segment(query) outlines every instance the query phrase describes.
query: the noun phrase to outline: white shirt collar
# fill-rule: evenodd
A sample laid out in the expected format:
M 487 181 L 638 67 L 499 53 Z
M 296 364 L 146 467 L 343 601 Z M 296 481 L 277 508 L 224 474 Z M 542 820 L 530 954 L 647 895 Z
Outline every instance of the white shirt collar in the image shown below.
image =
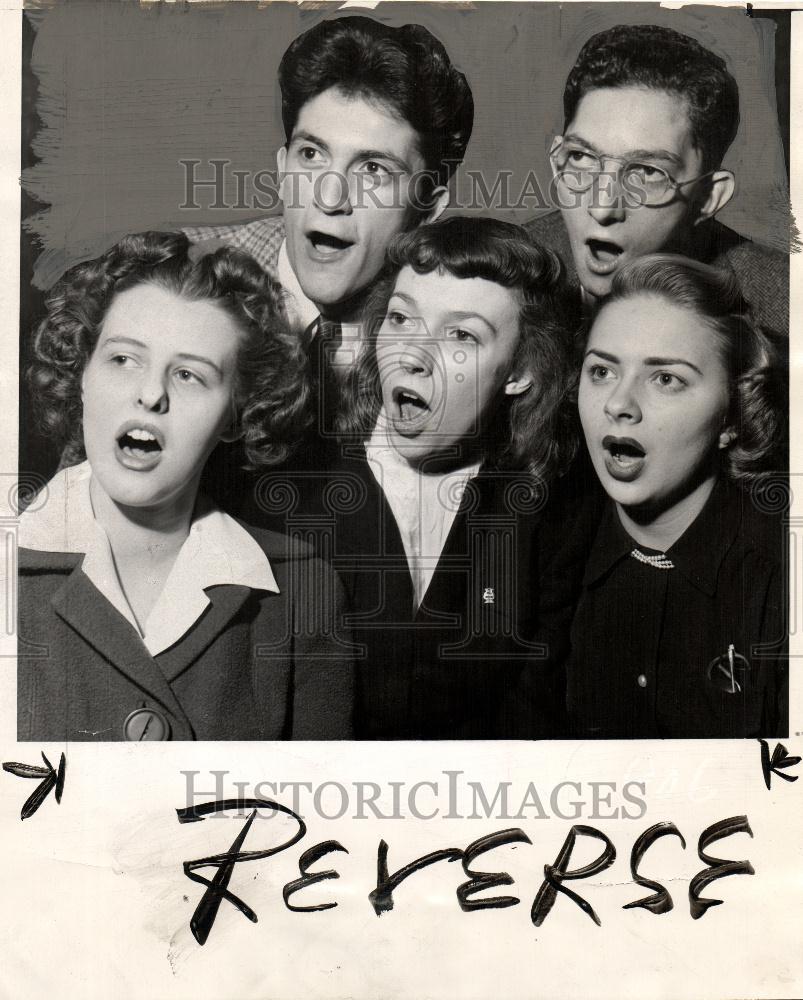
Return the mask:
M 320 313 L 319 309 L 304 293 L 289 260 L 287 249 L 287 242 L 285 238 L 282 242 L 279 252 L 277 264 L 277 277 L 285 293 L 285 307 L 289 318 L 306 328 L 319 317 Z
M 306 329 L 320 317 L 320 310 L 304 293 L 290 263 L 285 239 L 281 245 L 276 266 L 278 279 L 285 293 L 285 307 L 289 319 Z M 341 378 L 356 364 L 362 336 L 361 324 L 356 322 L 341 324 L 341 341 L 329 360 L 333 367 L 341 373 Z
M 480 462 L 458 469 L 436 474 L 423 474 L 409 464 L 387 439 L 387 420 L 382 409 L 371 437 L 366 444 L 366 454 L 371 472 L 384 494 L 396 521 L 406 555 L 414 590 L 416 607 L 420 606 L 434 575 L 444 547 L 460 506 L 466 483 L 480 472 Z
M 171 647 L 189 631 L 210 603 L 205 590 L 212 586 L 229 584 L 278 593 L 279 589 L 267 557 L 255 539 L 231 517 L 217 509 L 211 509 L 193 521 L 189 534 L 181 548 L 163 589 L 145 624 L 143 642 L 153 657 Z M 88 462 L 60 471 L 48 484 L 46 498 L 38 498 L 32 508 L 20 515 L 18 540 L 21 546 L 42 551 L 84 553 L 81 570 L 123 617 L 139 632 L 137 623 L 120 586 L 108 537 L 94 515 L 89 492 L 91 469 Z

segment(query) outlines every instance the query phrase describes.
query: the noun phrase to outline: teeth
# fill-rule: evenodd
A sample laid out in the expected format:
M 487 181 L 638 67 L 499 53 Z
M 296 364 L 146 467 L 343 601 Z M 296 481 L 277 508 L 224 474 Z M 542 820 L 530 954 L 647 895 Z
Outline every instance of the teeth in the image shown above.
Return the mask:
M 143 429 L 136 428 L 127 432 L 128 436 L 136 440 L 149 441 L 155 441 L 156 439 L 154 435 Z

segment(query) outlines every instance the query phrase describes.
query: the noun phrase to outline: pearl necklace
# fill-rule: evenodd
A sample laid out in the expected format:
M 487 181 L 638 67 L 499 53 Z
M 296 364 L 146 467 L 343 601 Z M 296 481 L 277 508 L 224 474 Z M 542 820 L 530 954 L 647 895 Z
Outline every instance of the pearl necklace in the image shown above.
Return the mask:
M 674 562 L 663 553 L 648 555 L 642 552 L 637 548 L 633 548 L 630 555 L 638 561 L 658 569 L 669 570 L 674 568 Z

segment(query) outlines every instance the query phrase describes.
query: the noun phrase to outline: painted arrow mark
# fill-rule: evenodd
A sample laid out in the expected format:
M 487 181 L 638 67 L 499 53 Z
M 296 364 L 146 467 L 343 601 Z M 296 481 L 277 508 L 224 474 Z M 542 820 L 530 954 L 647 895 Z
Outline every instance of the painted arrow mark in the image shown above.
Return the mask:
M 3 770 L 18 777 L 33 779 L 43 779 L 33 793 L 26 801 L 21 810 L 21 821 L 34 815 L 51 791 L 55 788 L 55 796 L 57 803 L 61 801 L 64 783 L 66 762 L 64 752 L 61 753 L 58 771 L 55 770 L 43 751 L 41 755 L 46 767 L 13 762 L 6 762 L 2 764 Z

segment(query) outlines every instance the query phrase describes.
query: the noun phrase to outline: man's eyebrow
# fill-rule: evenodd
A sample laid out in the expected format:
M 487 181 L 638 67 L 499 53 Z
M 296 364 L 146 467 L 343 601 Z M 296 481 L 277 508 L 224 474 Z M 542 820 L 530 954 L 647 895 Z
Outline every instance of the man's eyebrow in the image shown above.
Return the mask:
M 684 161 L 676 152 L 661 148 L 652 149 L 642 148 L 637 148 L 614 158 L 624 160 L 663 160 L 669 162 L 678 167 L 684 166 Z M 564 141 L 571 142 L 586 148 L 600 157 L 611 155 L 602 151 L 592 143 L 577 134 L 571 133 L 564 136 Z
M 412 173 L 412 165 L 405 159 L 388 150 L 374 149 L 364 149 L 357 152 L 352 158 L 356 160 L 386 160 L 392 162 L 403 172 L 408 173 Z
M 392 162 L 403 172 L 412 173 L 412 165 L 408 161 L 389 150 L 377 148 L 366 148 L 354 151 L 351 155 L 351 160 L 384 160 Z M 295 143 L 299 141 L 309 142 L 318 146 L 327 152 L 331 151 L 329 144 L 320 137 L 312 133 L 303 130 L 295 133 L 290 142 Z
M 702 376 L 702 371 L 694 364 L 686 359 L 680 358 L 662 357 L 649 357 L 644 360 L 643 364 L 648 367 L 681 365 L 689 367 Z
M 312 133 L 302 130 L 294 133 L 291 138 L 290 143 L 293 144 L 299 141 L 310 142 L 328 151 L 330 146 L 321 138 Z

